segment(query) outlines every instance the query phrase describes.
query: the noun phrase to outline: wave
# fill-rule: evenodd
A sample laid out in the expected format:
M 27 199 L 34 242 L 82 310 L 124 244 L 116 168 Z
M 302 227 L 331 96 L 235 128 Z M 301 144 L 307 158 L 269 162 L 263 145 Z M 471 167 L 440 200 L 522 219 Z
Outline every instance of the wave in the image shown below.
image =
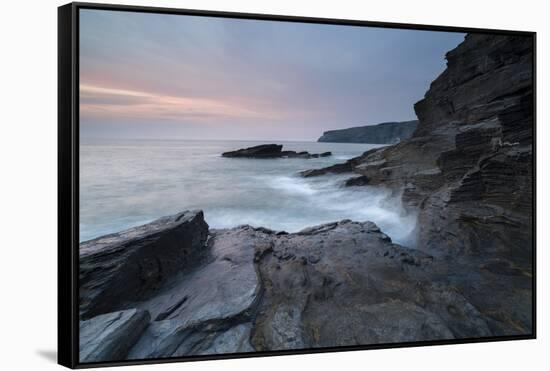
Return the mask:
M 316 195 L 319 191 L 315 189 L 309 184 L 296 177 L 278 176 L 268 181 L 268 185 L 272 188 L 276 189 L 288 194 L 311 195 Z
M 269 198 L 264 199 L 261 207 L 234 207 L 207 211 L 206 218 L 213 227 L 222 228 L 227 228 L 243 224 L 249 224 L 256 227 L 260 226 L 290 232 L 296 232 L 304 228 L 324 223 L 346 219 L 357 221 L 374 221 L 394 242 L 414 247 L 414 233 L 416 226 L 416 215 L 405 211 L 402 205 L 400 195 L 385 188 L 369 186 L 342 188 L 343 181 L 348 177 L 336 175 L 330 175 L 317 178 L 302 178 L 295 176 L 258 176 L 254 178 L 259 187 L 266 187 L 271 189 Z
M 357 156 L 345 155 L 335 155 L 334 154 L 333 159 L 340 161 L 346 161 L 352 158 L 356 157 Z
M 84 240 L 119 231 L 164 216 L 191 209 L 203 209 L 208 224 L 213 228 L 229 228 L 244 224 L 291 232 L 319 224 L 346 219 L 374 222 L 397 243 L 411 245 L 416 216 L 405 213 L 398 196 L 385 189 L 376 187 L 342 187 L 346 177 L 338 174 L 311 178 L 303 178 L 291 175 L 308 168 L 323 167 L 352 158 L 372 147 L 368 145 L 303 143 L 288 147 L 293 150 L 307 150 L 317 153 L 330 149 L 335 155 L 327 158 L 282 160 L 262 160 L 226 159 L 219 155 L 225 150 L 243 147 L 240 142 L 209 142 L 198 144 L 194 142 L 163 145 L 156 143 L 140 142 L 130 147 L 97 146 L 86 147 L 81 156 L 80 239 Z

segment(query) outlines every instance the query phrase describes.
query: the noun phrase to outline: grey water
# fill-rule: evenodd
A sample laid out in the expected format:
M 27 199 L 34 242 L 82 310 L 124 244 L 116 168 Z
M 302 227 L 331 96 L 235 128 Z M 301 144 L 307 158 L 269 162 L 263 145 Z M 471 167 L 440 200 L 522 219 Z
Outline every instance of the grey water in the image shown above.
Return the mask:
M 345 161 L 379 145 L 305 142 L 273 142 L 284 145 L 285 150 L 306 151 L 313 153 L 331 151 L 334 156 L 314 159 L 242 159 L 220 157 L 223 152 L 270 142 L 240 141 L 133 140 L 89 140 L 80 140 L 80 241 L 84 241 L 146 223 L 159 217 L 193 209 L 202 209 L 210 228 L 227 228 L 245 224 L 264 227 L 279 231 L 295 232 L 307 227 L 344 219 L 374 222 L 397 243 L 409 244 L 417 217 L 405 213 L 398 197 L 392 196 L 390 191 L 381 187 L 342 187 L 342 182 L 350 175 L 329 175 L 304 179 L 296 174 L 300 171 L 327 166 Z

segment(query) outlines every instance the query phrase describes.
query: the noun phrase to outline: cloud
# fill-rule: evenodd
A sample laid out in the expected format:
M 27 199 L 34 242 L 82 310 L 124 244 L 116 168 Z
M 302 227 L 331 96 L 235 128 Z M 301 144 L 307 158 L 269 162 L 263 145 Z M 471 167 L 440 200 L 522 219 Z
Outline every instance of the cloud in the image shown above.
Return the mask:
M 183 121 L 191 119 L 196 120 L 215 119 L 219 118 L 230 119 L 237 119 L 266 118 L 275 119 L 279 117 L 277 113 L 235 102 L 213 99 L 155 94 L 146 92 L 119 88 L 80 84 L 80 113 L 83 118 L 92 119 L 115 117 L 140 120 L 164 120 Z
M 415 117 L 413 104 L 422 98 L 430 83 L 445 68 L 444 55 L 464 38 L 463 34 L 453 33 L 300 23 L 92 10 L 82 10 L 80 24 L 80 80 L 84 85 L 81 91 L 82 126 L 94 126 L 82 132 L 102 132 L 105 137 L 115 135 L 111 127 L 126 128 L 126 136 L 157 137 L 161 123 L 173 132 L 168 137 L 174 137 L 191 128 L 195 138 L 218 136 L 226 140 L 228 132 L 241 139 L 268 138 L 283 138 L 293 140 L 313 140 L 326 130 L 390 121 L 408 120 Z

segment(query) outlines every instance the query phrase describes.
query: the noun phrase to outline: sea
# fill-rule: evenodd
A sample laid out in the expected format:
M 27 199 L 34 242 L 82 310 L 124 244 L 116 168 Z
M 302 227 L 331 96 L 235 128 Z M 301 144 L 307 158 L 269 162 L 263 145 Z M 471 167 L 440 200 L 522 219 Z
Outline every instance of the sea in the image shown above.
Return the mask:
M 298 173 L 303 170 L 324 167 L 345 161 L 382 145 L 308 142 L 272 142 L 284 145 L 283 150 L 307 151 L 311 153 L 332 152 L 330 157 L 306 159 L 295 158 L 257 159 L 225 158 L 221 156 L 222 152 L 269 143 L 265 141 L 127 140 L 82 139 L 80 145 L 80 242 L 153 221 L 157 218 L 186 210 L 201 209 L 210 228 L 228 228 L 246 224 L 256 227 L 264 227 L 279 231 L 296 232 L 307 227 L 345 219 L 357 221 L 373 221 L 396 243 L 412 245 L 416 216 L 406 213 L 401 204 L 400 197 L 382 187 L 367 186 L 355 187 L 343 187 L 343 183 L 350 175 L 329 175 L 307 178 L 300 177 Z

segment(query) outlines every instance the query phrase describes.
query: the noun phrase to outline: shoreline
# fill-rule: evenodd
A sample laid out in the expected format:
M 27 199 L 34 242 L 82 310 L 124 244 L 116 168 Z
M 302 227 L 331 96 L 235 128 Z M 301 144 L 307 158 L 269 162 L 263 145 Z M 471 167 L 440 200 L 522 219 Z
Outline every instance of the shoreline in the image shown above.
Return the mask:
M 411 249 L 395 243 L 375 223 L 346 220 L 320 225 L 289 234 L 245 226 L 227 229 L 210 229 L 202 211 L 186 211 L 134 229 L 89 242 L 80 257 L 80 316 L 83 339 L 121 340 L 124 347 L 102 347 L 89 350 L 85 360 L 138 359 L 245 352 L 510 336 L 527 336 L 533 334 L 533 188 L 532 45 L 522 37 L 470 34 L 460 45 L 446 54 L 447 69 L 433 81 L 423 99 L 413 106 L 420 122 L 411 138 L 394 145 L 371 149 L 345 162 L 311 170 L 303 174 L 313 181 L 333 173 L 343 174 L 356 187 L 382 186 L 403 191 L 399 198 L 407 210 L 418 211 L 417 248 Z M 117 330 L 105 331 L 105 322 L 112 324 Z M 133 341 L 122 341 L 139 332 Z M 81 349 L 90 343 L 81 341 Z

